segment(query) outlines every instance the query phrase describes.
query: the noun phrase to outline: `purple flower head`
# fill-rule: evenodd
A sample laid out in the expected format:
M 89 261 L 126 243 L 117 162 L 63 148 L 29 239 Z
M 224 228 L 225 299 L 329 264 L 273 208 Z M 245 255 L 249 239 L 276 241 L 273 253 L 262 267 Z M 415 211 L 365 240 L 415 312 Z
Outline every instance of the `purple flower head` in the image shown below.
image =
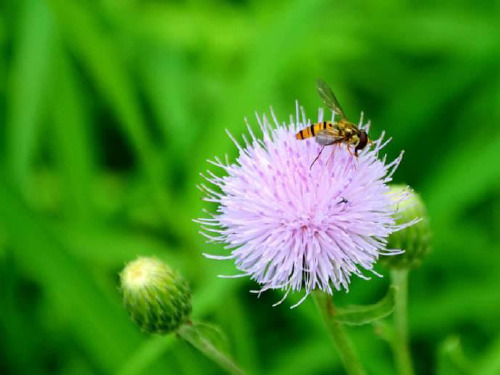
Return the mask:
M 311 169 L 311 164 L 322 148 L 313 139 L 295 140 L 296 132 L 311 124 L 297 104 L 296 117 L 290 116 L 290 124 L 279 123 L 272 111 L 273 124 L 265 116 L 261 119 L 257 116 L 262 136 L 258 138 L 247 123 L 250 140 L 244 136 L 244 145 L 240 145 L 229 133 L 240 153 L 235 163 L 223 162 L 217 158 L 209 162 L 224 171 L 222 178 L 209 170 L 203 177 L 211 184 L 199 186 L 205 194 L 204 200 L 218 204 L 217 213 L 197 220 L 202 226 L 202 234 L 211 242 L 225 243 L 230 254 L 226 256 L 204 255 L 214 259 L 231 259 L 242 273 L 231 277 L 249 276 L 262 285 L 260 292 L 270 289 L 282 289 L 287 292 L 305 290 L 305 297 L 316 288 L 332 294 L 334 290 L 347 289 L 352 274 L 368 279 L 361 271 L 366 270 L 377 275 L 373 268 L 379 256 L 397 254 L 402 250 L 386 249 L 387 237 L 393 232 L 412 224 L 395 225 L 396 206 L 393 201 L 404 201 L 408 195 L 402 190 L 397 198 L 390 194 L 388 183 L 401 160 L 402 154 L 390 164 L 377 156 L 385 144 L 382 140 L 383 136 L 361 151 L 358 158 L 353 157 L 344 144 L 327 146 Z M 320 108 L 318 121 L 323 121 L 323 112 Z M 359 127 L 367 129 L 360 119 Z

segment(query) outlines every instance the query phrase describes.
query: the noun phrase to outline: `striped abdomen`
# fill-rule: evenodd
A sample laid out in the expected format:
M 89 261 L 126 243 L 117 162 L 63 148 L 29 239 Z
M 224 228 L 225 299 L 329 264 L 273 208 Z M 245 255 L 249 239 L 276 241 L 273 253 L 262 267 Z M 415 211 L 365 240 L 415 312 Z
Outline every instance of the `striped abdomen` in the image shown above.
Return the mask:
M 313 137 L 318 134 L 321 130 L 328 128 L 333 128 L 333 123 L 329 121 L 322 121 L 324 122 L 315 123 L 311 125 L 306 128 L 299 131 L 296 135 L 296 139 L 302 140 L 308 138 Z

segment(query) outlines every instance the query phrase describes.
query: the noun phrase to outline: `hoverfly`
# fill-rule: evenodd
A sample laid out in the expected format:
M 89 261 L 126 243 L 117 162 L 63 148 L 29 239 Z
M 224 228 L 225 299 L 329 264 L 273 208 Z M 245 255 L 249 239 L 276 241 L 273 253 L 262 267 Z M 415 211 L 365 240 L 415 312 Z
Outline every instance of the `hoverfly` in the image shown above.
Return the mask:
M 337 122 L 326 121 L 315 123 L 299 131 L 296 135 L 296 139 L 301 140 L 314 137 L 317 143 L 323 146 L 318 155 L 310 166 L 311 169 L 321 154 L 325 146 L 339 144 L 343 143 L 347 145 L 348 151 L 351 153 L 349 146 L 354 146 L 354 155 L 358 158 L 358 151 L 364 149 L 370 141 L 365 130 L 360 130 L 355 124 L 348 121 L 331 88 L 323 81 L 319 79 L 317 85 L 318 92 L 324 103 L 333 113 L 341 118 Z

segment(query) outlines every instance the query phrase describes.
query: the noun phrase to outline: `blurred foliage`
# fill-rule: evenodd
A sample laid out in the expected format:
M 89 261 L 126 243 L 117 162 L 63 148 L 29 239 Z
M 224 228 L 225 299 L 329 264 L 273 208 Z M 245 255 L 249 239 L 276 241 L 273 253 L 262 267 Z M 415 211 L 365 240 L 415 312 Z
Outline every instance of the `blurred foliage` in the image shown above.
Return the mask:
M 216 274 L 235 272 L 232 264 L 204 259 L 200 253 L 222 251 L 205 244 L 192 220 L 204 208 L 195 185 L 200 182 L 199 172 L 207 169 L 206 159 L 227 153 L 232 159 L 237 152 L 223 130 L 227 127 L 235 135 L 245 132 L 244 118 L 274 107 L 280 119 L 287 120 L 298 99 L 314 118 L 320 103 L 314 85 L 320 76 L 334 88 L 349 117 L 356 121 L 361 110 L 372 120 L 372 135 L 384 130 L 395 139 L 386 149 L 392 158 L 403 148 L 407 152 L 394 181 L 413 185 L 429 207 L 435 252 L 410 277 L 411 345 L 418 374 L 500 374 L 500 193 L 500 1 L 420 1 L 267 1 L 7 0 L 0 5 L 0 374 L 220 374 L 219 369 L 173 336 L 166 340 L 141 334 L 129 320 L 117 293 L 117 274 L 125 262 L 139 255 L 157 255 L 182 272 L 193 286 L 195 317 L 217 323 L 227 333 L 233 355 L 250 373 L 278 375 L 343 373 L 311 300 L 290 312 L 297 294 L 275 309 L 271 305 L 282 297 L 279 292 L 269 292 L 258 299 L 247 291 L 256 287 L 249 280 L 218 280 Z M 352 327 L 350 331 L 371 374 L 395 374 L 389 347 L 367 327 Z M 350 293 L 337 293 L 338 304 L 373 303 L 385 293 L 388 277 L 371 281 L 354 280 Z

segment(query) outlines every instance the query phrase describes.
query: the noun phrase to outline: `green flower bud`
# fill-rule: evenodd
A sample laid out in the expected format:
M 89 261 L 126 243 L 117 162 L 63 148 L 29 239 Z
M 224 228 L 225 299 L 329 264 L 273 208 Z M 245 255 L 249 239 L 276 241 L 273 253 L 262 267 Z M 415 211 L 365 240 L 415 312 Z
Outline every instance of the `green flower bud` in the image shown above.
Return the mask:
M 188 284 L 181 276 L 157 258 L 141 257 L 127 264 L 120 275 L 121 289 L 125 306 L 134 322 L 146 332 L 164 334 L 174 331 L 189 320 L 191 309 L 191 296 Z
M 431 236 L 428 217 L 425 206 L 420 196 L 412 190 L 408 191 L 410 195 L 408 199 L 402 202 L 398 203 L 398 210 L 396 224 L 405 224 L 419 217 L 420 221 L 404 229 L 392 233 L 389 238 L 388 244 L 388 248 L 397 249 L 401 249 L 406 251 L 402 254 L 381 257 L 382 264 L 388 268 L 395 269 L 410 269 L 417 268 L 421 263 L 423 259 L 430 251 L 430 238 Z M 400 185 L 391 186 L 391 192 L 395 197 L 399 197 L 403 190 L 408 189 L 408 187 Z

